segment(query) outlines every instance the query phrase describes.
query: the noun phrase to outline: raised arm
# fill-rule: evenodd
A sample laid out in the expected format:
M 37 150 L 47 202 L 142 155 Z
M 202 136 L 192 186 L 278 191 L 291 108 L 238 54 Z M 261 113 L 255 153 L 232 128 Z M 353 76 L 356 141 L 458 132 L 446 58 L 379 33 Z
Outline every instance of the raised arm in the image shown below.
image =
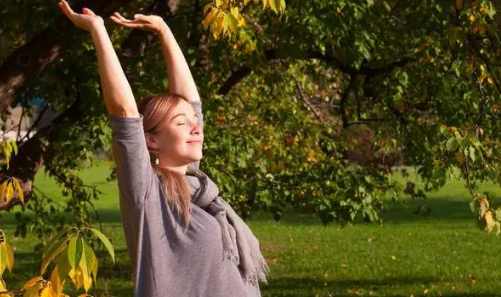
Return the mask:
M 200 101 L 200 97 L 198 93 L 197 88 L 186 60 L 176 40 L 169 27 L 162 21 L 161 29 L 157 33 L 161 41 L 163 54 L 167 69 L 169 84 L 169 92 L 173 93 L 177 93 L 192 101 Z
M 94 14 L 91 10 L 84 8 L 81 15 L 72 11 L 67 2 L 63 0 L 58 4 L 62 10 L 75 25 L 91 33 L 95 47 L 99 65 L 99 72 L 103 91 L 103 95 L 109 116 L 110 124 L 112 131 L 112 151 L 117 170 L 117 178 L 121 201 L 131 202 L 123 205 L 134 205 L 131 209 L 139 209 L 136 205 L 143 205 L 146 201 L 147 194 L 155 182 L 155 175 L 152 167 L 143 129 L 143 116 L 139 114 L 137 106 L 130 86 L 126 78 L 104 25 L 102 18 Z
M 101 17 L 94 14 L 91 10 L 84 8 L 81 14 L 75 13 L 70 7 L 66 1 L 63 0 L 59 2 L 59 6 L 70 20 L 77 26 L 91 33 L 92 39 L 95 46 L 99 67 L 99 71 L 105 103 L 109 114 L 124 117 L 139 117 L 137 106 L 130 86 L 126 78 Z

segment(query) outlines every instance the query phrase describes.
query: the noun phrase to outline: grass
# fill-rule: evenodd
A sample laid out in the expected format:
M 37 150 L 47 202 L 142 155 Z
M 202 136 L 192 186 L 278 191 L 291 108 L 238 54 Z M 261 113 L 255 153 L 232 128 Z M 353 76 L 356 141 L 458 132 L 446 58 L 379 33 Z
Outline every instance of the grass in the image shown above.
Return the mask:
M 280 222 L 274 222 L 268 214 L 261 214 L 247 222 L 260 241 L 263 252 L 270 266 L 269 284 L 261 286 L 263 296 L 273 297 L 340 296 L 474 296 L 478 297 L 501 296 L 500 267 L 501 238 L 481 231 L 477 228 L 474 214 L 468 209 L 470 199 L 462 181 L 448 183 L 441 191 L 429 196 L 431 212 L 429 216 L 413 214 L 418 202 L 389 203 L 389 208 L 383 215 L 385 224 L 358 224 L 341 229 L 335 225 L 322 226 L 316 216 L 288 212 Z M 109 293 L 113 296 L 132 296 L 132 267 L 126 250 L 118 204 L 116 182 L 105 182 L 109 172 L 109 163 L 101 162 L 81 174 L 86 182 L 97 185 L 103 193 L 98 203 L 105 233 L 111 238 L 117 252 L 117 262 L 113 265 L 105 254 L 101 254 L 100 275 L 106 275 Z M 5 278 L 10 288 L 20 288 L 25 281 L 37 273 L 40 255 L 32 250 L 36 240 L 29 237 L 25 239 L 11 238 L 11 244 L 15 247 L 16 263 L 12 274 L 5 272 Z M 49 196 L 59 197 L 59 190 L 52 180 L 41 173 L 36 178 L 36 185 Z M 2 217 L 3 226 L 8 235 L 13 233 L 15 221 L 10 213 Z M 102 279 L 93 293 L 97 296 L 102 296 L 105 285 Z M 483 189 L 501 193 L 500 189 L 492 185 L 483 185 Z

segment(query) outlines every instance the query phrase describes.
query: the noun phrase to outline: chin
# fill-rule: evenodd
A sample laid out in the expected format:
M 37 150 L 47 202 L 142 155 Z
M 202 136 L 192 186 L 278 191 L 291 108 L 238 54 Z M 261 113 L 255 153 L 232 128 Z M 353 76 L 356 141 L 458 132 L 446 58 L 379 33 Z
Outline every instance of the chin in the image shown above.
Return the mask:
M 190 162 L 200 161 L 201 160 L 203 156 L 202 153 L 198 154 L 199 153 L 191 155 L 187 158 L 191 161 Z

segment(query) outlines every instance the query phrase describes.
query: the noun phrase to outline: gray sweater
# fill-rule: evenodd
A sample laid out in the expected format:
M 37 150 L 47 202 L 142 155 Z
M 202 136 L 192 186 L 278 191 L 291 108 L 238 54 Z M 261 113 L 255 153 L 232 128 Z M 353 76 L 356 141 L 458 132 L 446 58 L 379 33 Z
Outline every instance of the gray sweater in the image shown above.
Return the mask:
M 182 297 L 186 296 L 201 297 L 250 297 L 261 296 L 259 287 L 243 283 L 242 272 L 232 261 L 223 259 L 223 250 L 221 228 L 216 219 L 193 203 L 190 215 L 190 226 L 184 235 L 184 227 L 177 222 L 182 221 L 176 211 L 172 211 L 163 194 L 159 177 L 155 173 L 151 166 L 143 130 L 143 116 L 135 118 L 115 116 L 108 114 L 112 131 L 112 143 L 114 158 L 117 165 L 117 179 L 119 190 L 121 215 L 129 254 L 134 264 L 135 286 L 134 297 Z M 200 102 L 192 102 L 199 119 L 199 123 L 203 128 L 203 119 Z M 190 188 L 192 194 L 198 189 Z M 199 162 L 193 164 L 198 168 Z M 183 245 L 183 250 L 177 247 Z M 179 245 L 181 239 L 184 244 Z

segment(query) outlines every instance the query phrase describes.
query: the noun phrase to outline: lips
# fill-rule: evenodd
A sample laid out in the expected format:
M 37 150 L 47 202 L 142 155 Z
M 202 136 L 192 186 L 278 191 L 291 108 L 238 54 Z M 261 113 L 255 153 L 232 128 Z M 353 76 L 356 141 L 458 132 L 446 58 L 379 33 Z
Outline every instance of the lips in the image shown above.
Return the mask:
M 195 140 L 193 141 L 188 141 L 187 143 L 193 144 L 200 143 L 201 143 L 201 140 Z

